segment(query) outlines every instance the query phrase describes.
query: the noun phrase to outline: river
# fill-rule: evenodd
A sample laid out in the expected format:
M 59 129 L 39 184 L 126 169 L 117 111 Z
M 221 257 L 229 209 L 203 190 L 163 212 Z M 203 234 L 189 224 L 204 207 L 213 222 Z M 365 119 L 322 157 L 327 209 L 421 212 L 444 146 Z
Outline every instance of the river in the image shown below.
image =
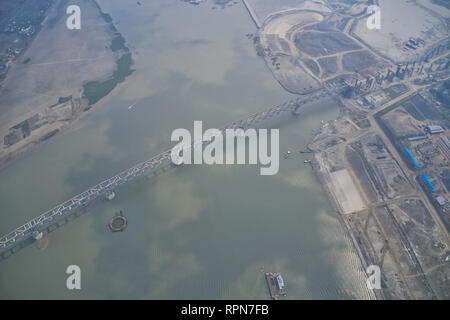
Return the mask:
M 337 118 L 338 108 L 331 99 L 311 104 L 303 115 L 295 118 L 287 116 L 270 125 L 280 129 L 280 152 L 293 151 L 292 157 L 285 159 L 281 156 L 279 174 L 272 176 L 260 176 L 256 165 L 206 166 L 185 166 L 156 177 L 142 178 L 118 188 L 114 201 L 98 201 L 88 207 L 80 217 L 51 233 L 48 249 L 41 251 L 33 244 L 0 263 L 0 298 L 59 299 L 269 299 L 263 271 L 282 272 L 287 288 L 287 299 L 368 299 L 374 297 L 365 285 L 365 275 L 348 236 L 329 204 L 309 165 L 302 163 L 312 155 L 297 152 L 305 147 L 322 120 Z M 97 104 L 89 114 L 64 133 L 55 137 L 38 150 L 0 172 L 0 233 L 4 234 L 35 216 L 106 178 L 171 147 L 170 136 L 175 128 L 193 129 L 193 120 L 203 120 L 204 128 L 221 127 L 230 122 L 289 100 L 292 96 L 280 87 L 261 58 L 257 57 L 252 42 L 244 35 L 255 32 L 255 26 L 241 2 L 231 7 L 212 10 L 210 3 L 196 6 L 177 0 L 141 1 L 143 5 L 121 0 L 99 0 L 103 11 L 110 14 L 132 51 L 136 70 L 125 82 Z M 67 290 L 65 268 L 73 264 L 81 267 L 81 290 Z M 111 233 L 106 225 L 120 209 L 130 223 L 123 233 Z

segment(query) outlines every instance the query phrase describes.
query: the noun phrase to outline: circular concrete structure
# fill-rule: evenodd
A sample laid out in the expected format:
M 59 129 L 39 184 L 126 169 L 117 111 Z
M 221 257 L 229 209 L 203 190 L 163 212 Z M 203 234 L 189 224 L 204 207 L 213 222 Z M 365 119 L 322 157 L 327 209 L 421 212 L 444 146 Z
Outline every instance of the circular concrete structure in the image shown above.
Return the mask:
M 122 231 L 126 228 L 127 224 L 127 221 L 125 217 L 121 216 L 116 216 L 112 218 L 109 223 L 109 227 L 113 233 L 114 232 Z

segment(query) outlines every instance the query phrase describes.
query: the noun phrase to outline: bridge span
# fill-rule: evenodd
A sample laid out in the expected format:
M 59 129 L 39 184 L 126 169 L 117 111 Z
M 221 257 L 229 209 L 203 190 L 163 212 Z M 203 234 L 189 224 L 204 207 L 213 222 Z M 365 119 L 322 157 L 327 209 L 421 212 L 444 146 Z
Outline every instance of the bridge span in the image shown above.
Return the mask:
M 76 212 L 76 209 L 80 208 L 111 191 L 115 188 L 139 176 L 159 170 L 164 170 L 169 166 L 173 166 L 171 159 L 171 148 L 114 176 L 101 182 L 77 195 L 48 211 L 36 217 L 0 238 L 0 261 L 15 252 L 14 248 L 18 246 L 23 247 L 26 240 L 32 239 L 33 233 L 39 233 L 53 225 L 64 218 Z M 294 99 L 278 106 L 272 107 L 264 111 L 256 113 L 244 119 L 229 124 L 222 129 L 223 133 L 226 129 L 251 128 L 264 121 L 290 111 L 296 116 L 299 112 L 306 104 L 333 94 L 329 89 L 322 89 L 314 93 Z

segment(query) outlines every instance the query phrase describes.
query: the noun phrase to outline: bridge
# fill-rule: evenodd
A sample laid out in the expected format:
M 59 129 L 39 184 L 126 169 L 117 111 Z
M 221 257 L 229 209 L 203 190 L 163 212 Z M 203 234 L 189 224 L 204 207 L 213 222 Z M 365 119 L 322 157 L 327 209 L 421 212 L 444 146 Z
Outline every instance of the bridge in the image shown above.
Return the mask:
M 38 233 L 66 217 L 76 212 L 76 209 L 80 208 L 100 197 L 104 196 L 115 188 L 142 175 L 160 170 L 164 171 L 168 166 L 174 166 L 171 159 L 171 149 L 170 149 L 130 168 L 88 189 L 48 211 L 36 217 L 0 238 L 0 261 L 6 258 L 7 253 L 14 253 L 13 249 L 20 244 L 23 246 L 25 240 L 30 240 L 34 234 Z M 327 87 L 309 95 L 300 97 L 282 104 L 254 114 L 245 119 L 234 122 L 221 129 L 223 133 L 227 129 L 245 129 L 254 127 L 259 123 L 287 112 L 297 115 L 306 104 L 334 94 L 332 90 Z

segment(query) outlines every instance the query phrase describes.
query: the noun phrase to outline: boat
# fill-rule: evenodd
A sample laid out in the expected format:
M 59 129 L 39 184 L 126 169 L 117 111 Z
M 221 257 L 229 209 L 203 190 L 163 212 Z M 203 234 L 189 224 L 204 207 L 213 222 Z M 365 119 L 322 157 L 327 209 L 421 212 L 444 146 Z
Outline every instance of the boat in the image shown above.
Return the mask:
M 287 294 L 284 281 L 280 273 L 266 273 L 265 276 L 268 286 L 270 295 L 273 300 L 278 300 L 280 296 L 286 296 Z
M 132 110 L 130 109 L 134 108 L 134 106 L 138 103 L 134 103 L 126 108 L 129 110 Z

